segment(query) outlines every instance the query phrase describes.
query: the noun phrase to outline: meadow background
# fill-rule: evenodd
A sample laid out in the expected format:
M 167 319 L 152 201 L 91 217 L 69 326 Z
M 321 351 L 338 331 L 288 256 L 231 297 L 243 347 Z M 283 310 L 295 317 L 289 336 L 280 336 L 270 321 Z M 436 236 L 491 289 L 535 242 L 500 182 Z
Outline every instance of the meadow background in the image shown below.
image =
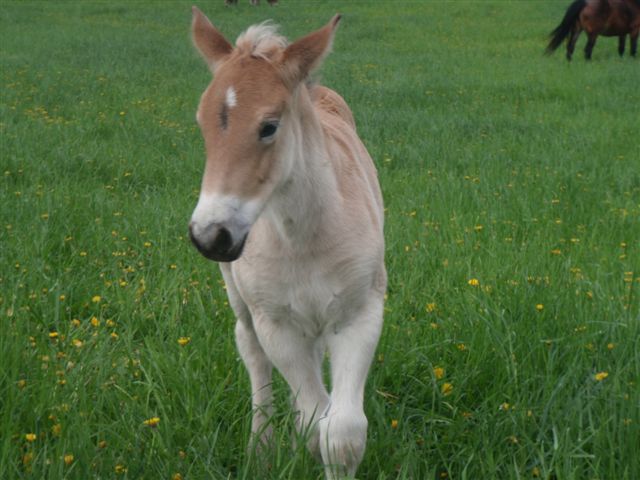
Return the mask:
M 385 198 L 389 287 L 384 330 L 367 386 L 368 447 L 358 479 L 640 479 L 640 221 L 639 61 L 617 55 L 617 39 L 599 39 L 590 64 L 583 60 L 584 36 L 570 65 L 561 52 L 544 57 L 547 33 L 558 24 L 569 1 L 282 1 L 277 7 L 223 6 L 223 1 L 202 0 L 198 5 L 231 40 L 250 24 L 272 17 L 292 39 L 323 25 L 337 10 L 345 15 L 320 79 L 343 95 L 354 110 L 360 134 L 377 164 Z M 244 450 L 250 427 L 249 383 L 233 342 L 233 320 L 216 266 L 199 255 L 187 240 L 187 223 L 197 199 L 205 152 L 194 118 L 198 99 L 211 77 L 189 41 L 190 2 L 1 2 L 0 7 L 0 133 L 1 137 L 0 320 L 0 478 L 135 479 L 322 479 L 322 469 L 302 448 L 291 449 L 287 386 L 276 377 L 278 447 L 261 470 Z

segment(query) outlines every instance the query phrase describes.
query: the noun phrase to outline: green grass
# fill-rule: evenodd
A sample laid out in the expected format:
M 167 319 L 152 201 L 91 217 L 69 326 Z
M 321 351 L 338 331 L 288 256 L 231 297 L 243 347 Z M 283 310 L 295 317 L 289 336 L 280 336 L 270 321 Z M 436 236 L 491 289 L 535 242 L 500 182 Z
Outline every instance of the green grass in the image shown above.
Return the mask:
M 367 386 L 368 446 L 358 479 L 478 478 L 639 479 L 640 415 L 640 149 L 638 141 L 639 61 L 617 56 L 616 39 L 599 39 L 592 62 L 543 56 L 547 33 L 558 24 L 567 5 L 552 1 L 364 2 L 296 2 L 284 0 L 277 6 L 223 8 L 221 0 L 199 5 L 231 40 L 250 24 L 272 17 L 293 39 L 327 22 L 337 10 L 345 15 L 321 78 L 345 97 L 353 110 L 363 139 L 378 166 L 386 204 L 387 265 L 390 279 L 384 331 Z M 210 77 L 189 40 L 190 2 L 3 2 L 0 6 L 0 133 L 1 137 L 0 328 L 0 478 L 173 478 L 322 478 L 322 470 L 303 449 L 292 450 L 287 386 L 277 377 L 277 447 L 263 470 L 244 452 L 250 426 L 249 383 L 233 342 L 233 320 L 216 266 L 195 253 L 185 233 L 201 179 L 205 151 L 194 120 L 197 102 Z M 161 419 L 155 429 L 143 423 L 153 416 Z

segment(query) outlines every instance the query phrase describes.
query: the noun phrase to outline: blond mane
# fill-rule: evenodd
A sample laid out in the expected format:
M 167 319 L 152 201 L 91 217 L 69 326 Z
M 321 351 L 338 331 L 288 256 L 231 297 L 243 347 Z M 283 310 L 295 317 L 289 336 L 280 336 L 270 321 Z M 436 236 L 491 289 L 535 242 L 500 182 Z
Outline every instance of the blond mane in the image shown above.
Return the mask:
M 269 59 L 272 59 L 275 53 L 285 48 L 288 44 L 287 39 L 278 33 L 278 26 L 268 21 L 266 21 L 259 24 L 253 25 L 240 35 L 236 41 L 236 46 L 240 52 Z

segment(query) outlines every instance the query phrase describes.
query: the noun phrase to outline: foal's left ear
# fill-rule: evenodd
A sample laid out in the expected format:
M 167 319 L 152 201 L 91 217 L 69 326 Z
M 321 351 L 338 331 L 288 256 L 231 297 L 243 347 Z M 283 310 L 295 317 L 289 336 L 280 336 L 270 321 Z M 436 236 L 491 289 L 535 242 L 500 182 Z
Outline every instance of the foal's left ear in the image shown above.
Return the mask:
M 305 80 L 315 69 L 319 67 L 326 55 L 330 52 L 333 41 L 334 35 L 341 18 L 341 14 L 336 14 L 328 24 L 322 28 L 294 42 L 285 49 L 282 59 L 282 64 L 284 71 L 285 80 L 292 87 Z

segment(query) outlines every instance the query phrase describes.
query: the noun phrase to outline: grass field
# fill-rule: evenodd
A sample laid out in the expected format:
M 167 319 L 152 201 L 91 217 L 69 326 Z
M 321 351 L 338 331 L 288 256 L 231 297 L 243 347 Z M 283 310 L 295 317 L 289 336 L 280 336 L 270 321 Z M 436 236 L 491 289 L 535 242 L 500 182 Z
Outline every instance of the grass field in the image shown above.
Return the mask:
M 353 109 L 363 139 L 378 166 L 386 204 L 387 264 L 390 278 L 384 330 L 367 386 L 368 446 L 358 479 L 640 479 L 640 222 L 639 61 L 617 56 L 617 40 L 600 38 L 590 64 L 579 55 L 568 65 L 561 52 L 545 57 L 546 34 L 559 23 L 567 4 L 554 1 L 343 2 L 282 0 L 278 7 L 223 6 L 221 0 L 201 2 L 199 6 L 231 40 L 249 25 L 272 17 L 292 39 L 323 25 L 337 10 L 345 14 L 333 50 L 323 69 L 322 82 L 340 92 Z M 244 451 L 250 428 L 249 382 L 233 342 L 233 319 L 217 268 L 192 249 L 185 230 L 197 199 L 205 152 L 194 118 L 199 97 L 211 77 L 189 41 L 189 2 L 5 2 L 0 5 L 0 133 L 1 137 L 0 312 L 0 478 L 139 479 L 322 479 L 322 468 L 302 449 L 291 450 L 287 385 L 276 377 L 278 446 L 267 469 L 259 469 Z

